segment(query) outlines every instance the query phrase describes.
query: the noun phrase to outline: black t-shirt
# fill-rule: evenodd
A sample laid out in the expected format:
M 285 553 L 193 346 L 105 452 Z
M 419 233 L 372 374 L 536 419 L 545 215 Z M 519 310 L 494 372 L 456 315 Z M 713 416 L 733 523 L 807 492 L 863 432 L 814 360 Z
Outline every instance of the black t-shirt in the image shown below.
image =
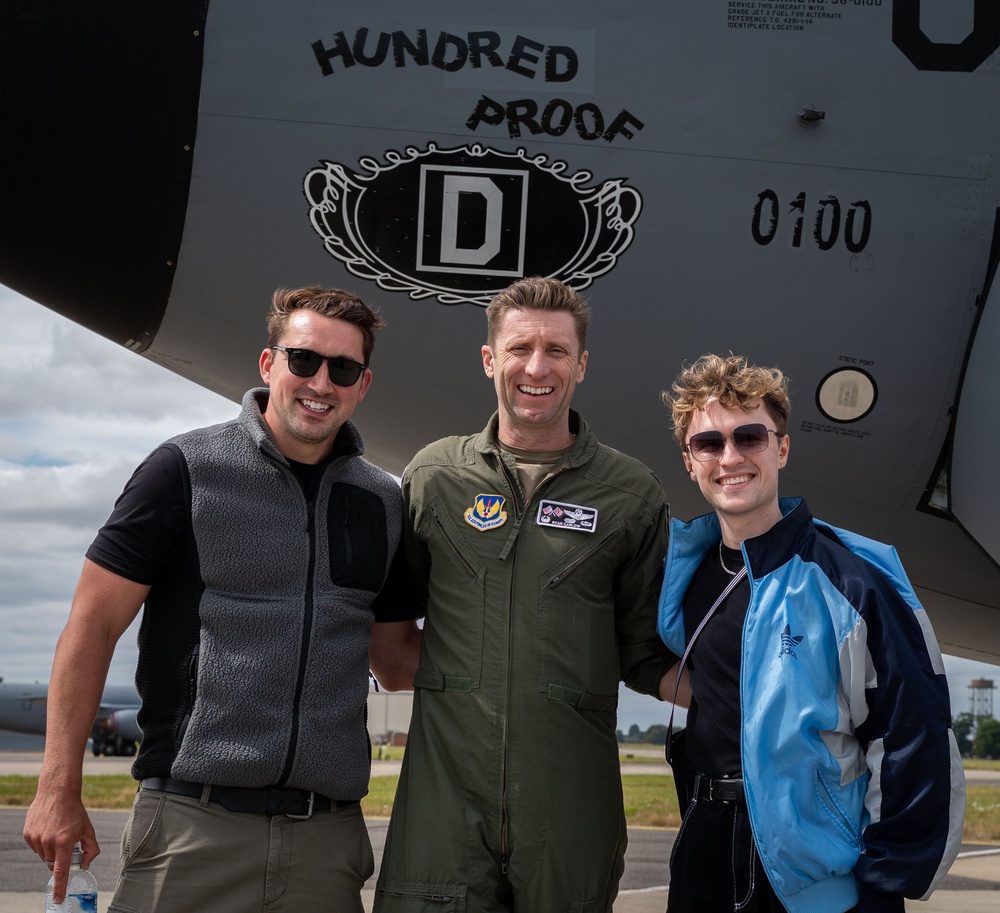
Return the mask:
M 190 523 L 190 488 L 183 459 L 177 447 L 163 445 L 152 452 L 135 471 L 116 503 L 111 515 L 87 551 L 87 557 L 104 568 L 135 582 L 154 586 L 163 575 L 172 572 L 177 550 Z M 402 548 L 401 542 L 392 566 L 393 574 L 371 605 L 377 623 L 407 620 L 418 615 L 404 563 L 399 558 Z M 317 465 L 290 462 L 290 467 L 310 500 L 314 498 L 318 481 L 328 461 L 337 456 L 336 452 Z
M 740 680 L 742 632 L 751 590 L 745 576 L 719 606 L 700 634 L 687 660 L 693 696 L 687 719 L 687 749 L 692 762 L 697 770 L 710 777 L 742 776 L 740 748 Z M 685 633 L 688 640 L 733 577 L 723 569 L 718 546 L 709 550 L 695 574 L 684 598 Z M 722 557 L 730 570 L 737 570 L 743 566 L 742 552 L 722 546 Z
M 118 499 L 110 516 L 87 551 L 87 557 L 104 568 L 137 583 L 153 585 L 171 569 L 178 547 L 189 524 L 189 486 L 183 461 L 178 450 L 169 446 L 161 446 L 152 452 L 136 469 Z

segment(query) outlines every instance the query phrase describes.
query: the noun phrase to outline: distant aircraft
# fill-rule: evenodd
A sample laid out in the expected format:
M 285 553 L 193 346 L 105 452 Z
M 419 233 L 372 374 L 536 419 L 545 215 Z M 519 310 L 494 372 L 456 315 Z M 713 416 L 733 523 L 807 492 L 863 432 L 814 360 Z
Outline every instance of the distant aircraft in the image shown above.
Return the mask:
M 438 436 L 480 429 L 496 402 L 478 357 L 485 330 L 482 308 L 495 292 L 523 274 L 555 276 L 586 293 L 594 308 L 587 379 L 575 401 L 602 440 L 640 458 L 658 472 L 677 517 L 704 512 L 701 496 L 684 474 L 658 395 L 684 363 L 707 351 L 745 353 L 756 363 L 779 364 L 793 379 L 792 455 L 782 492 L 805 495 L 816 516 L 896 545 L 947 653 L 1000 663 L 1000 403 L 995 375 L 1000 349 L 1000 290 L 992 284 L 1000 254 L 1000 65 L 1000 4 L 986 0 L 632 0 L 509 0 L 505 3 L 383 0 L 321 4 L 299 0 L 188 0 L 142 5 L 90 0 L 8 0 L 0 9 L 0 282 L 152 360 L 233 399 L 254 383 L 267 302 L 274 287 L 316 282 L 353 288 L 389 319 L 374 354 L 375 387 L 358 416 L 371 458 L 398 474 L 416 448 Z
M 109 685 L 105 689 L 99 711 L 90 734 L 93 755 L 134 755 L 142 734 L 135 720 L 140 702 L 134 687 Z M 45 735 L 48 685 L 36 683 L 9 683 L 0 678 L 0 730 L 37 735 Z

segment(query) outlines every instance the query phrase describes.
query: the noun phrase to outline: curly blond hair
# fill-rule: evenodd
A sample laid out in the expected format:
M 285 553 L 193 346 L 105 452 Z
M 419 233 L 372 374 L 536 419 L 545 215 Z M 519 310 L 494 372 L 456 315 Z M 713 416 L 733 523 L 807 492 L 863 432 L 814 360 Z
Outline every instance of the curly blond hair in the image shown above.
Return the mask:
M 692 364 L 684 367 L 673 383 L 670 390 L 664 390 L 660 397 L 671 412 L 674 438 L 683 451 L 686 443 L 686 436 L 694 411 L 704 409 L 710 399 L 717 398 L 724 407 L 749 410 L 762 401 L 774 421 L 779 436 L 786 435 L 791 406 L 788 395 L 786 377 L 779 369 L 749 365 L 745 356 L 705 354 Z

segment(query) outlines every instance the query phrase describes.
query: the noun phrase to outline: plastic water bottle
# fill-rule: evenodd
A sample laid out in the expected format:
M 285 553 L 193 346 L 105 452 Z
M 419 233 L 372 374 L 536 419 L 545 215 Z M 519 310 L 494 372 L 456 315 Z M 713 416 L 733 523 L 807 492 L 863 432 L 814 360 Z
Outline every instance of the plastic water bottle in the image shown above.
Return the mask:
M 82 849 L 78 844 L 72 852 L 71 863 L 65 898 L 61 904 L 54 904 L 53 898 L 54 874 L 47 883 L 45 913 L 97 913 L 97 901 L 98 891 L 96 878 L 91 872 L 81 867 L 82 857 Z

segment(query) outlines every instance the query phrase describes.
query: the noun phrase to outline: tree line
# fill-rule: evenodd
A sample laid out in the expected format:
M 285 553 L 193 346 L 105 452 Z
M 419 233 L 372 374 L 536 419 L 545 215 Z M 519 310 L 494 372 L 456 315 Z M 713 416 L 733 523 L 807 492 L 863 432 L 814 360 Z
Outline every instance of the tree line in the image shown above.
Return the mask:
M 961 755 L 965 757 L 987 759 L 1000 759 L 1000 722 L 991 716 L 976 716 L 969 712 L 962 712 L 953 719 L 953 728 Z M 632 724 L 626 733 L 618 728 L 617 737 L 619 744 L 642 744 L 665 745 L 668 726 L 662 724 L 654 724 L 644 731 L 636 724 Z
M 954 717 L 952 726 L 961 755 L 965 757 L 992 759 L 1000 759 L 1000 722 L 991 716 L 976 716 L 970 712 L 963 712 Z

